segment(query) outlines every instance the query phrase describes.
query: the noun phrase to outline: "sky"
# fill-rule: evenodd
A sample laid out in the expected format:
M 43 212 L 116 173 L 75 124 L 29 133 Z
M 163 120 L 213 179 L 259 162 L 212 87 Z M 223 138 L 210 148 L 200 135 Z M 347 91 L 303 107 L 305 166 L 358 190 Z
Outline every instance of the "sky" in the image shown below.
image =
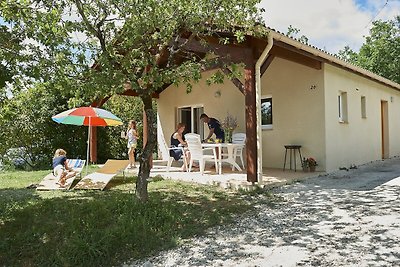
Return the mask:
M 357 52 L 365 40 L 364 36 L 369 35 L 369 29 L 371 28 L 373 20 L 393 20 L 396 15 L 400 15 L 400 0 L 261 0 L 260 7 L 265 8 L 264 19 L 267 26 L 286 34 L 287 30 L 290 25 L 300 30 L 298 37 L 305 35 L 309 40 L 309 44 L 325 50 L 330 53 L 336 53 L 347 45 Z M 0 24 L 4 23 L 0 16 Z
M 363 36 L 369 35 L 369 29 L 371 28 L 373 20 L 393 20 L 396 15 L 400 15 L 400 0 L 262 0 L 260 6 L 265 9 L 264 19 L 267 26 L 286 34 L 289 24 L 300 30 L 298 37 L 305 35 L 309 40 L 309 44 L 325 50 L 330 53 L 336 53 L 347 45 L 357 52 L 365 40 Z

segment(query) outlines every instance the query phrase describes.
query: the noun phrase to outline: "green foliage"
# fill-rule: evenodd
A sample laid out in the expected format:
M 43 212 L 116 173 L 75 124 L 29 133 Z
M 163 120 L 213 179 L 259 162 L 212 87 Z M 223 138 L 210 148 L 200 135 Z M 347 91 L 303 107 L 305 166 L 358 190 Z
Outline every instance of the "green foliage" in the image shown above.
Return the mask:
M 123 2 L 110 0 L 85 2 L 68 0 L 56 1 L 3 1 L 0 5 L 0 15 L 11 27 L 4 27 L 5 34 L 18 36 L 22 40 L 28 37 L 35 41 L 27 44 L 25 48 L 32 51 L 32 57 L 18 59 L 29 66 L 25 75 L 44 81 L 51 80 L 63 85 L 65 89 L 76 93 L 70 103 L 77 105 L 79 98 L 94 99 L 124 91 L 123 84 L 129 81 L 133 89 L 140 94 L 149 94 L 167 84 L 182 82 L 190 86 L 188 81 L 197 81 L 201 78 L 200 67 L 206 63 L 196 55 L 182 50 L 184 44 L 179 42 L 181 37 L 198 38 L 202 41 L 207 36 L 218 35 L 222 32 L 232 32 L 237 40 L 225 39 L 229 42 L 243 42 L 246 34 L 258 33 L 257 23 L 262 22 L 260 12 L 256 6 L 260 0 L 238 1 L 225 0 L 216 2 L 212 1 L 174 0 L 148 0 L 144 1 L 128 0 Z M 23 54 L 23 47 L 11 49 L 18 55 Z M 186 62 L 176 62 L 177 55 L 186 57 Z M 161 57 L 168 57 L 166 64 L 158 65 Z M 87 67 L 95 60 L 95 68 Z
M 86 152 L 87 127 L 72 127 L 68 125 L 59 125 L 51 120 L 51 116 L 68 109 L 67 102 L 69 96 L 63 96 L 60 89 L 50 88 L 52 86 L 43 84 L 30 89 L 29 91 L 25 91 L 10 99 L 7 99 L 0 108 L 0 127 L 2 130 L 0 133 L 0 155 L 4 155 L 10 148 L 24 148 L 25 153 L 22 156 L 28 168 L 36 169 L 49 167 L 55 150 L 60 147 L 65 149 L 71 158 L 85 158 Z
M 244 200 L 243 195 L 236 193 L 230 193 L 219 188 L 167 181 L 153 182 L 149 184 L 150 200 L 144 205 L 132 198 L 132 177 L 115 181 L 118 185 L 114 185 L 106 191 L 96 191 L 42 192 L 24 188 L 30 183 L 39 182 L 46 172 L 9 172 L 0 174 L 0 246 L 0 263 L 5 266 L 120 266 L 124 263 L 153 255 L 159 251 L 175 247 L 183 240 L 203 234 L 209 227 L 231 223 L 233 216 L 251 210 L 252 202 Z
M 370 36 L 366 36 L 364 44 L 361 47 L 358 53 L 351 50 L 348 46 L 339 52 L 338 56 L 342 59 L 346 60 L 352 63 L 400 84 L 400 16 L 396 16 L 395 19 L 387 21 L 374 21 L 373 26 L 370 31 Z
M 308 44 L 308 37 L 304 36 L 306 35 L 301 35 L 299 38 L 298 35 L 300 33 L 300 29 L 297 28 L 292 26 L 293 25 L 289 25 L 286 35 L 292 38 L 297 39 L 301 42 L 305 44 Z

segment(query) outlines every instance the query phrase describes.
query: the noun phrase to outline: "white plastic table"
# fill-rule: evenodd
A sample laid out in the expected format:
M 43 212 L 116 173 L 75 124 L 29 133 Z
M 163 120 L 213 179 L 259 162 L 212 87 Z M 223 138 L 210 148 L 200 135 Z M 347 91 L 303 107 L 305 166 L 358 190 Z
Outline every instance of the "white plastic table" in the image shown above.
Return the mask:
M 218 166 L 219 174 L 222 174 L 222 162 L 226 162 L 230 164 L 239 171 L 243 171 L 240 167 L 236 162 L 236 155 L 235 150 L 238 148 L 243 148 L 244 144 L 221 143 L 220 143 L 203 143 L 202 146 L 204 148 L 215 148 L 213 149 L 219 148 L 218 151 Z M 224 154 L 224 156 L 228 156 L 226 158 L 222 159 L 222 150 L 223 148 L 227 148 L 227 154 Z

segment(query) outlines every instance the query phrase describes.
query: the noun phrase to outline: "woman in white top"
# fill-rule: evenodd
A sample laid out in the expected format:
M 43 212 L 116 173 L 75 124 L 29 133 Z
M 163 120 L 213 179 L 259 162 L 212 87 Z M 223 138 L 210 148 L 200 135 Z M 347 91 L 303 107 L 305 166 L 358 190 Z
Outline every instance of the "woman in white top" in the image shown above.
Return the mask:
M 135 155 L 134 155 L 136 147 L 137 147 L 137 142 L 138 136 L 136 126 L 136 122 L 133 120 L 132 119 L 129 123 L 126 135 L 126 137 L 128 140 L 127 146 L 128 150 L 129 160 L 129 168 L 134 168 L 135 166 Z

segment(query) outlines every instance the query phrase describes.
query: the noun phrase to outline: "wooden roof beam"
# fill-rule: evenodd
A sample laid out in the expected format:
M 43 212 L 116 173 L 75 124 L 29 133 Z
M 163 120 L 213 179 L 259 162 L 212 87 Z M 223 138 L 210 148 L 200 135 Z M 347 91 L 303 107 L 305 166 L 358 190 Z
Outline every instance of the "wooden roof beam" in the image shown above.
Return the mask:
M 263 75 L 270 65 L 275 57 L 275 55 L 270 54 L 267 58 L 262 65 L 260 69 L 260 73 L 262 77 Z
M 250 62 L 249 57 L 245 56 L 252 52 L 250 48 L 243 47 L 239 47 L 217 44 L 211 43 L 207 43 L 207 45 L 203 45 L 200 41 L 196 40 L 190 40 L 182 38 L 179 41 L 183 46 L 184 49 L 191 52 L 206 53 L 213 53 L 219 56 L 228 57 L 232 63 L 244 63 L 247 65 L 253 64 L 253 62 Z
M 242 82 L 237 78 L 232 78 L 229 80 L 231 80 L 233 84 L 237 87 L 242 94 L 244 94 L 244 86 Z M 223 67 L 222 70 L 226 75 L 230 75 L 232 74 L 231 70 L 226 67 Z
M 320 70 L 322 68 L 322 64 L 323 60 L 312 54 L 294 47 L 285 43 L 278 41 L 273 43 L 275 44 L 274 45 L 270 52 L 270 54 L 274 55 L 281 58 L 285 59 L 316 69 Z

